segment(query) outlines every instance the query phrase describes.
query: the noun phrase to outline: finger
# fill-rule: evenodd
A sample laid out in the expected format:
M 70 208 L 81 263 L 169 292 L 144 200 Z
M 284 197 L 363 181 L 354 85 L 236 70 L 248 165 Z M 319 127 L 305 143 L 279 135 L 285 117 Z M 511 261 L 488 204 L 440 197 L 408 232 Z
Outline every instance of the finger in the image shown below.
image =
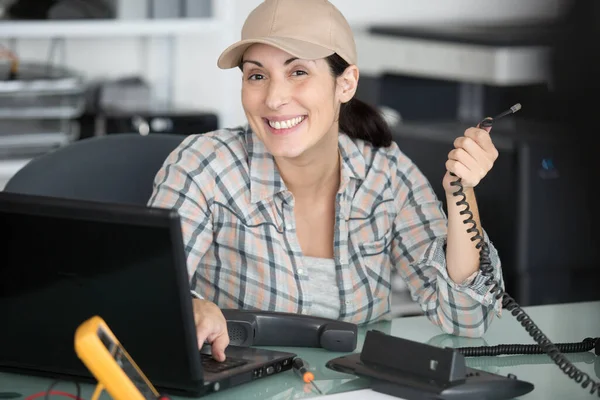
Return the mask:
M 213 357 L 218 361 L 225 361 L 226 358 L 225 354 L 225 350 L 229 344 L 229 338 L 228 333 L 226 330 L 222 334 L 216 337 L 212 343 L 212 351 Z
M 462 180 L 463 186 L 472 187 L 476 186 L 479 181 L 472 181 L 472 175 L 467 167 L 463 164 L 455 160 L 450 160 L 450 159 L 446 161 L 446 169 L 450 172 L 454 174 Z
M 197 336 L 198 346 L 201 350 L 205 343 L 208 339 L 212 332 L 212 328 L 209 324 L 205 323 L 201 323 L 196 325 Z
M 489 123 L 493 122 L 493 118 L 489 117 L 485 117 L 477 126 L 477 128 L 483 129 L 487 131 L 488 133 L 491 131 L 492 127 L 491 125 L 489 126 L 484 126 L 487 124 L 491 124 Z
M 498 155 L 497 154 L 497 150 L 494 145 L 489 132 L 483 129 L 475 128 L 470 128 L 465 131 L 465 137 L 472 139 L 480 147 L 488 154 L 490 159 L 496 159 Z
M 492 167 L 495 160 L 492 154 L 487 153 L 479 144 L 472 139 L 468 137 L 460 137 L 456 139 L 454 144 L 456 149 L 460 148 L 463 149 L 474 159 L 475 159 L 480 168 L 485 172 L 489 171 Z
M 468 153 L 462 148 L 453 149 L 453 150 L 449 152 L 448 157 L 449 159 L 454 160 L 458 162 L 463 164 L 470 172 L 472 174 L 480 175 L 485 174 L 485 172 L 474 157 Z

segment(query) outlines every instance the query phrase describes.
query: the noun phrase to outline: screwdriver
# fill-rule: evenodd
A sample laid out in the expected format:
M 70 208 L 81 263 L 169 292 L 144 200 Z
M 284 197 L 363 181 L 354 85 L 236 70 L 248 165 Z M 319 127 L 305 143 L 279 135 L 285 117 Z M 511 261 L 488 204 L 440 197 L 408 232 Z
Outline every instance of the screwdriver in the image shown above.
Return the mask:
M 296 357 L 292 363 L 293 370 L 302 378 L 305 383 L 311 383 L 318 393 L 322 394 L 321 390 L 318 388 L 314 382 L 314 374 L 308 370 L 309 366 L 307 363 L 300 358 Z

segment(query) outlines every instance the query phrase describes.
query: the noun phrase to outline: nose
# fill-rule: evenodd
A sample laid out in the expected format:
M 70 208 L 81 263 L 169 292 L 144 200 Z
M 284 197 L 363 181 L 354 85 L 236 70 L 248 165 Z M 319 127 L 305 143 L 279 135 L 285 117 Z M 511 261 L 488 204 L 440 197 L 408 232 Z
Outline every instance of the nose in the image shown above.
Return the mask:
M 271 79 L 268 86 L 266 98 L 265 100 L 266 106 L 273 110 L 277 110 L 281 107 L 289 102 L 290 92 L 290 88 L 288 84 L 284 80 L 278 79 Z

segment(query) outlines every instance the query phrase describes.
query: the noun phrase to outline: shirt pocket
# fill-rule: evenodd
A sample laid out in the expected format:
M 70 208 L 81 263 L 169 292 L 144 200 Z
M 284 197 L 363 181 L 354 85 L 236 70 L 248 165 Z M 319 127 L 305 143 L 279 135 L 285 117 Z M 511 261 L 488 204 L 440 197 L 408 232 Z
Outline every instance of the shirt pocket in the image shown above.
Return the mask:
M 361 262 L 373 300 L 373 307 L 371 319 L 376 319 L 388 311 L 389 312 L 391 288 L 391 249 L 393 233 L 391 229 L 375 240 L 358 244 Z

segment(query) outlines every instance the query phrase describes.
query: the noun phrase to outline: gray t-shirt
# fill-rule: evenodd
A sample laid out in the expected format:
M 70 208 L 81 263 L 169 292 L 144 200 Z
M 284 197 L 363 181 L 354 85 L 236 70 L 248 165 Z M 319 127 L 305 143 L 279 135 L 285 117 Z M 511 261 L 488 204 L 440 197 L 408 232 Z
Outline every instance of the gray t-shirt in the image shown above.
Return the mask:
M 309 294 L 313 297 L 313 301 L 309 311 L 310 315 L 333 319 L 338 319 L 340 310 L 340 299 L 339 290 L 336 278 L 336 268 L 334 259 L 310 257 L 305 256 L 303 264 L 307 270 L 309 279 L 306 286 Z

